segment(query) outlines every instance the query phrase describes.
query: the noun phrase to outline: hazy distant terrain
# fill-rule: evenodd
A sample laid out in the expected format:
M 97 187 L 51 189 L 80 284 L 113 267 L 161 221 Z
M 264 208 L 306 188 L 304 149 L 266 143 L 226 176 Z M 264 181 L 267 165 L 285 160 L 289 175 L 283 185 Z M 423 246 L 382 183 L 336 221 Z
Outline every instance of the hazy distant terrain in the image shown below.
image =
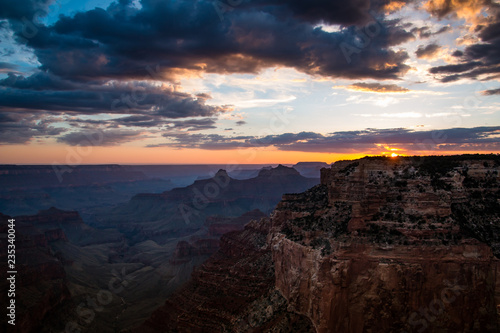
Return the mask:
M 136 194 L 141 193 L 161 193 L 176 187 L 182 187 L 190 185 L 196 180 L 209 178 L 218 170 L 226 165 L 143 165 L 126 166 L 116 165 L 69 166 L 36 165 L 32 166 L 0 165 L 0 211 L 10 215 L 35 214 L 40 210 L 47 209 L 53 206 L 67 210 L 78 210 L 84 219 L 97 208 L 108 207 L 121 203 L 126 202 Z M 232 168 L 229 174 L 236 179 L 254 178 L 264 165 L 240 165 Z
M 220 165 L 166 166 L 80 166 L 58 176 L 53 166 L 0 166 L 0 180 L 5 184 L 0 191 L 0 211 L 18 220 L 19 236 L 23 240 L 19 245 L 19 253 L 26 253 L 28 257 L 19 255 L 23 270 L 31 270 L 40 278 L 19 284 L 23 295 L 34 289 L 39 290 L 20 309 L 18 316 L 25 326 L 35 329 L 39 323 L 29 318 L 37 318 L 43 325 L 43 332 L 64 329 L 64 325 L 77 325 L 84 332 L 111 332 L 140 325 L 172 292 L 189 279 L 193 269 L 201 264 L 218 249 L 220 236 L 226 232 L 241 229 L 247 222 L 267 216 L 285 193 L 303 191 L 319 182 L 319 164 L 303 165 L 303 172 L 318 177 L 306 178 L 293 168 L 282 166 L 275 167 L 256 165 L 239 166 L 231 171 L 220 170 Z M 94 310 L 88 301 L 109 293 L 113 295 L 100 311 Z M 49 287 L 60 296 L 43 298 Z M 51 263 L 56 268 L 57 276 L 49 272 Z M 39 314 L 33 317 L 29 311 Z

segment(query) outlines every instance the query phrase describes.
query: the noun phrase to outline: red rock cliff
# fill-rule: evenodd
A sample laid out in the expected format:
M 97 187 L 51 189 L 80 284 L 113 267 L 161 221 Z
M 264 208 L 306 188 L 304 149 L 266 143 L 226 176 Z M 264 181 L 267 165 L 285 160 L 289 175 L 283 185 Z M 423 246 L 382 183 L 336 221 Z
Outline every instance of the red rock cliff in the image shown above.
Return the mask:
M 276 286 L 296 311 L 310 318 L 318 332 L 439 332 L 443 331 L 466 332 L 499 332 L 496 304 L 500 304 L 499 273 L 499 260 L 494 256 L 496 240 L 473 230 L 485 231 L 485 224 L 498 226 L 498 160 L 439 159 L 430 157 L 426 160 L 406 158 L 389 159 L 383 158 L 341 162 L 322 170 L 322 185 L 302 194 L 286 196 L 275 211 L 273 219 L 272 249 L 276 272 Z M 464 207 L 474 210 L 475 204 L 483 208 L 483 225 L 474 225 L 473 221 L 462 218 Z M 436 162 L 446 164 L 443 169 L 431 170 Z
M 500 159 L 497 155 L 481 156 L 463 156 L 414 158 L 365 158 L 360 160 L 339 162 L 321 172 L 321 184 L 303 193 L 285 195 L 269 220 L 249 223 L 243 232 L 233 232 L 223 236 L 220 250 L 193 274 L 193 279 L 184 289 L 173 296 L 140 329 L 163 332 L 309 332 L 498 332 L 500 327 L 497 306 L 500 302 L 500 204 L 499 177 Z

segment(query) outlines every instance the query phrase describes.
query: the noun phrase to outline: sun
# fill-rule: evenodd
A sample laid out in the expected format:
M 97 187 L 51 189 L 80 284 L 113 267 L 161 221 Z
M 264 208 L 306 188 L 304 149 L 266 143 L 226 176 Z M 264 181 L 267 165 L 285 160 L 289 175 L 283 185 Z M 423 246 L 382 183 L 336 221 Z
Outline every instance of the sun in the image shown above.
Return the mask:
M 395 153 L 393 153 L 392 152 L 391 157 L 398 157 L 399 155 Z

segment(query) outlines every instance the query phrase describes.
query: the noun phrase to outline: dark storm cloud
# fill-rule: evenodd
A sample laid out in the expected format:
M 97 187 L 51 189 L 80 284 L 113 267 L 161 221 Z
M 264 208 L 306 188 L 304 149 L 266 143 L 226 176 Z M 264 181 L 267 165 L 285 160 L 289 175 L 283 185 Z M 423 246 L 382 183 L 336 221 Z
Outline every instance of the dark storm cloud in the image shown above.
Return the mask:
M 217 125 L 210 118 L 231 110 L 230 106 L 214 106 L 205 104 L 211 97 L 207 94 L 191 95 L 172 88 L 161 88 L 143 81 L 150 80 L 177 82 L 185 74 L 215 73 L 256 73 L 268 67 L 281 66 L 294 68 L 302 72 L 318 76 L 360 79 L 398 79 L 411 68 L 404 63 L 410 56 L 403 50 L 393 50 L 394 46 L 414 38 L 398 20 L 385 20 L 382 13 L 390 1 L 351 0 L 347 1 L 333 0 L 298 1 L 264 0 L 244 1 L 230 11 L 224 12 L 222 22 L 212 0 L 178 1 L 143 0 L 139 10 L 127 0 L 112 3 L 106 10 L 98 8 L 68 16 L 60 16 L 51 26 L 46 26 L 38 19 L 44 16 L 51 1 L 21 0 L 2 3 L 0 17 L 9 20 L 3 25 L 13 31 L 18 42 L 30 47 L 41 65 L 38 72 L 27 77 L 11 73 L 0 81 L 0 113 L 15 111 L 27 119 L 42 114 L 73 116 L 70 125 L 86 130 L 97 128 L 143 127 L 147 128 L 171 126 L 175 129 L 193 130 L 212 129 Z M 51 133 L 48 129 L 29 130 L 9 128 L 10 135 L 19 135 L 19 143 Z M 125 117 L 112 120 L 78 119 L 78 115 L 93 115 L 102 113 L 121 114 Z M 319 23 L 338 24 L 345 28 L 331 34 L 315 26 Z M 121 132 L 109 132 L 116 134 L 109 142 L 121 142 L 134 136 Z M 76 133 L 66 133 L 60 140 L 70 144 L 79 138 Z M 14 71 L 12 64 L 0 63 L 0 71 Z M 171 121 L 178 118 L 202 117 L 202 120 Z M 27 38 L 27 27 L 31 31 Z
M 211 150 L 262 147 L 274 147 L 280 150 L 289 151 L 314 152 L 359 152 L 376 149 L 377 145 L 389 145 L 416 151 L 441 150 L 443 145 L 452 145 L 457 149 L 466 149 L 473 146 L 480 150 L 482 146 L 500 145 L 499 139 L 493 135 L 500 134 L 500 126 L 494 127 L 456 128 L 432 131 L 417 131 L 402 128 L 390 129 L 368 129 L 361 131 L 348 131 L 336 132 L 326 135 L 311 132 L 289 133 L 260 137 L 227 137 L 219 135 L 210 135 L 198 134 L 194 135 L 180 134 L 172 134 L 164 135 L 170 142 L 158 145 L 151 145 L 150 147 L 166 146 L 180 148 L 186 148 L 190 147 Z
M 109 146 L 118 145 L 146 137 L 141 131 L 125 130 L 115 130 L 90 130 L 74 132 L 69 133 L 62 136 L 58 137 L 57 141 L 63 143 L 73 146 Z
M 91 128 L 89 125 L 102 128 L 119 128 L 119 126 L 148 128 L 155 127 L 166 130 L 178 130 L 197 131 L 218 128 L 215 126 L 216 122 L 216 118 L 206 118 L 182 120 L 177 121 L 175 120 L 166 119 L 160 116 L 140 115 L 133 115 L 124 117 L 111 119 L 101 120 L 74 118 L 74 117 L 67 120 L 70 125 L 81 128 Z
M 271 9 L 275 9 L 275 13 L 283 15 L 292 15 L 300 20 L 306 21 L 314 24 L 319 23 L 339 24 L 348 25 L 366 23 L 370 18 L 369 12 L 372 8 L 371 1 L 367 0 L 356 0 L 352 1 L 334 0 L 311 0 L 307 1 L 297 0 L 252 0 L 243 5 L 251 6 L 254 5 L 267 7 Z
M 216 119 L 210 118 L 205 118 L 203 119 L 193 119 L 181 121 L 173 121 L 169 122 L 169 126 L 168 129 L 184 129 L 188 131 L 197 131 L 218 128 L 214 125 L 216 124 Z
M 49 5 L 55 1 L 51 0 L 13 0 L 11 1 L 3 1 L 1 7 L 0 18 L 8 19 L 23 20 L 23 18 L 27 20 L 32 20 L 34 15 L 42 15 L 46 13 Z
M 415 53 L 418 58 L 426 58 L 430 59 L 434 57 L 438 52 L 440 50 L 440 46 L 436 44 L 431 44 L 424 46 L 425 45 L 420 45 Z
M 8 112 L 6 113 L 0 113 L 0 144 L 24 144 L 31 141 L 34 138 L 45 138 L 58 135 L 66 131 L 66 129 L 54 127 L 51 123 L 55 121 L 46 115 L 37 115 L 39 116 L 32 115 L 24 116 L 14 112 Z
M 171 88 L 162 88 L 148 83 L 124 83 L 116 82 L 108 84 L 77 83 L 44 73 L 40 73 L 26 78 L 21 76 L 11 75 L 5 79 L 0 81 L 0 111 L 17 110 L 35 112 L 39 110 L 50 111 L 56 113 L 96 114 L 103 113 L 130 114 L 144 114 L 152 116 L 160 116 L 166 118 L 203 117 L 216 115 L 231 109 L 226 106 L 210 106 L 205 104 L 205 99 L 195 97 L 187 93 L 178 92 Z
M 242 7 L 259 6 L 279 17 L 280 16 L 292 16 L 299 20 L 308 22 L 314 24 L 321 23 L 346 25 L 362 25 L 372 20 L 373 13 L 392 11 L 396 3 L 398 8 L 408 3 L 412 0 L 393 1 L 389 0 L 312 0 L 307 1 L 299 0 L 249 0 L 243 2 Z
M 193 117 L 211 117 L 230 110 L 230 106 L 212 106 L 204 104 L 211 97 L 207 95 L 194 96 L 187 93 L 177 91 L 172 87 L 160 87 L 142 82 L 127 83 L 123 82 L 76 82 L 44 72 L 40 72 L 29 77 L 11 74 L 0 82 L 0 128 L 2 132 L 0 142 L 27 143 L 32 139 L 58 135 L 69 130 L 50 126 L 51 121 L 64 121 L 73 127 L 89 131 L 93 129 L 128 127 L 161 127 L 175 119 Z M 108 145 L 121 143 L 136 138 L 132 133 L 120 131 L 110 132 L 103 144 Z M 121 118 L 108 120 L 80 119 L 78 115 L 96 115 L 103 113 L 128 115 Z M 77 131 L 58 138 L 60 142 L 71 144 L 78 141 L 86 132 Z M 213 128 L 211 121 L 202 120 L 198 123 L 176 125 L 182 128 L 197 128 L 204 129 Z M 69 118 L 53 120 L 59 115 L 72 116 Z M 11 118 L 18 122 L 10 122 Z M 42 121 L 42 117 L 47 117 Z
M 430 69 L 430 72 L 434 74 L 443 73 L 447 74 L 452 73 L 461 73 L 466 72 L 472 69 L 477 68 L 484 65 L 480 62 L 473 61 L 473 62 L 451 65 L 446 65 L 434 67 Z
M 106 122 L 108 126 L 112 126 L 111 124 L 127 126 L 144 127 L 154 127 L 163 125 L 165 122 L 165 120 L 158 117 L 149 116 L 145 115 L 132 115 L 134 116 L 129 116 L 112 120 Z
M 45 72 L 39 72 L 27 77 L 11 73 L 8 74 L 7 78 L 0 80 L 0 88 L 1 86 L 19 89 L 38 90 L 54 90 L 56 91 L 73 90 L 84 87 L 81 84 L 73 82 L 69 80 L 65 80 L 59 77 L 49 73 Z
M 188 71 L 223 73 L 255 73 L 264 68 L 277 65 L 293 67 L 307 73 L 336 77 L 359 78 L 397 78 L 410 68 L 402 63 L 409 57 L 404 51 L 396 52 L 388 48 L 413 38 L 412 34 L 393 21 L 385 21 L 374 12 L 368 12 L 370 1 L 261 1 L 245 3 L 231 11 L 224 13 L 224 21 L 220 21 L 212 1 L 200 0 L 196 1 L 144 1 L 140 10 L 131 8 L 127 2 L 115 3 L 105 10 L 99 8 L 77 14 L 73 17 L 61 17 L 52 27 L 40 27 L 36 36 L 26 41 L 33 49 L 43 68 L 61 77 L 79 81 L 116 78 L 150 78 L 154 76 L 173 80 L 175 75 Z M 314 27 L 317 20 L 338 24 L 366 21 L 367 26 L 354 27 L 335 33 L 328 33 Z M 342 44 L 349 47 L 353 61 L 347 60 Z M 146 67 L 159 64 L 161 70 L 153 72 Z

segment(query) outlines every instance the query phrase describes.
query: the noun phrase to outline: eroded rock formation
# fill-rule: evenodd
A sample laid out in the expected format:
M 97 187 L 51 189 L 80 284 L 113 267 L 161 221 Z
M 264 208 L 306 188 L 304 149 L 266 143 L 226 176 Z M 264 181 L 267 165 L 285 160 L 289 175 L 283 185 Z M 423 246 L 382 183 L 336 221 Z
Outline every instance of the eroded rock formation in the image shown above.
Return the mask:
M 144 326 L 153 331 L 210 332 L 261 331 L 287 332 L 298 331 L 295 325 L 318 332 L 498 332 L 500 327 L 497 306 L 500 302 L 500 271 L 499 256 L 500 200 L 499 181 L 500 157 L 496 155 L 411 158 L 370 158 L 338 162 L 321 172 L 321 184 L 303 193 L 285 195 L 269 220 L 249 223 L 243 232 L 235 232 L 224 235 L 222 249 L 197 271 L 188 286 L 168 300 Z M 247 318 L 259 318 L 255 323 Z

